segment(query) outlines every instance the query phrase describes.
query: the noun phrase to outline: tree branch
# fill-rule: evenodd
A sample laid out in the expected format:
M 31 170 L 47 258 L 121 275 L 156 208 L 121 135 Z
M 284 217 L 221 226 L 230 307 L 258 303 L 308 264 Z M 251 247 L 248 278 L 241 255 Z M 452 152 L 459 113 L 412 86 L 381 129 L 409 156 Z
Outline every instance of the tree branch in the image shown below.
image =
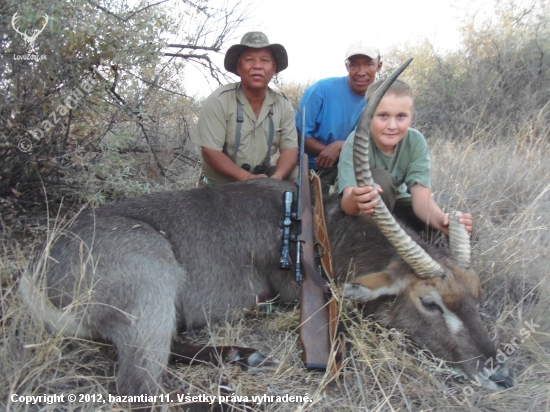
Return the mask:
M 121 21 L 126 22 L 136 15 L 142 11 L 160 4 L 167 2 L 169 0 L 162 0 L 158 2 L 144 7 L 132 13 L 128 16 L 125 18 L 121 17 L 114 13 L 110 11 L 106 8 L 91 0 L 87 0 L 88 3 L 93 6 L 112 16 Z
M 169 0 L 162 0 L 158 2 L 144 7 L 129 15 L 126 19 L 126 21 L 130 19 L 137 14 L 147 9 L 166 2 Z
M 184 48 L 196 50 L 209 50 L 217 52 L 220 51 L 220 47 L 202 46 L 193 45 L 187 44 L 169 44 L 165 46 L 167 47 L 180 48 Z
M 192 54 L 180 54 L 168 53 L 164 53 L 164 56 L 171 57 L 191 58 L 197 58 L 204 59 L 210 61 L 210 57 L 206 54 L 202 55 Z

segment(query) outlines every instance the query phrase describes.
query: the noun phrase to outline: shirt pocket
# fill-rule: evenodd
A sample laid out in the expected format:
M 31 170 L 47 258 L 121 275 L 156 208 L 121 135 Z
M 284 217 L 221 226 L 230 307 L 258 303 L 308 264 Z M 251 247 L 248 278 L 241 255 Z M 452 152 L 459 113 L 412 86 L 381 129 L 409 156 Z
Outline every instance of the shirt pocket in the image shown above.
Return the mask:
M 270 153 L 273 155 L 277 152 L 280 147 L 281 143 L 282 129 L 280 128 L 276 128 L 275 127 L 274 132 L 273 140 Z

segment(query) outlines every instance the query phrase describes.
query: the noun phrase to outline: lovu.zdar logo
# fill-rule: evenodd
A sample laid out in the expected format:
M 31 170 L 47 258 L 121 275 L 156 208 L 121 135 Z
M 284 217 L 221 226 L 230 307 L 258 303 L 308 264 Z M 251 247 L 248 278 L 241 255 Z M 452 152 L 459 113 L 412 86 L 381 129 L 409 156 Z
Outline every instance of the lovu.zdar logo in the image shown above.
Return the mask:
M 21 17 L 17 11 L 12 18 L 12 26 L 17 33 L 21 35 L 23 39 L 26 43 L 27 51 L 27 56 L 34 55 L 35 47 L 35 42 L 37 38 L 42 32 L 45 28 L 49 20 L 48 14 L 44 14 L 44 21 L 41 28 L 32 30 L 31 34 L 28 34 L 27 31 L 21 32 L 18 27 L 18 21 Z M 24 60 L 31 60 L 28 57 Z M 36 60 L 35 57 L 31 59 Z M 26 56 L 23 55 L 19 57 Z

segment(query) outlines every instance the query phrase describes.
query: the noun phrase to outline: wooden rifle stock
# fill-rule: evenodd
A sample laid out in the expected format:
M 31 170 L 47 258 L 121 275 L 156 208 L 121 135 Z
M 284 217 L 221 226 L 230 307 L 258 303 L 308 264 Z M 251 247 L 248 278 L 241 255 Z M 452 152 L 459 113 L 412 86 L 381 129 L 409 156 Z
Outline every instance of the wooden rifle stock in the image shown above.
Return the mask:
M 303 360 L 306 368 L 326 370 L 329 360 L 331 347 L 329 326 L 330 322 L 329 311 L 325 289 L 326 281 L 320 276 L 315 263 L 312 210 L 308 173 L 308 163 L 307 154 L 302 154 L 301 169 L 301 198 L 297 200 L 301 205 L 299 220 L 301 225 L 300 241 L 302 245 L 302 268 L 303 280 L 301 290 L 299 335 L 303 350 Z

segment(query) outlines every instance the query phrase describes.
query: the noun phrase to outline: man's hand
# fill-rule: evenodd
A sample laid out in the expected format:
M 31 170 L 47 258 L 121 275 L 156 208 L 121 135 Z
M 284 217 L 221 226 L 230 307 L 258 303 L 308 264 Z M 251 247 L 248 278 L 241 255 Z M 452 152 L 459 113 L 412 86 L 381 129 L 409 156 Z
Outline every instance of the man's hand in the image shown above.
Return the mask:
M 285 178 L 293 171 L 296 166 L 298 157 L 298 147 L 294 148 L 285 149 L 281 150 L 279 157 L 276 162 L 275 171 L 271 177 L 272 179 L 281 180 Z
M 245 170 L 238 166 L 224 153 L 222 151 L 204 147 L 201 147 L 203 160 L 212 167 L 215 171 L 236 181 L 241 181 L 268 177 L 265 174 L 255 175 Z
M 246 179 L 243 180 L 249 180 L 262 178 L 266 178 L 269 177 L 265 174 L 257 174 L 259 175 L 250 174 L 250 176 Z
M 335 164 L 338 159 L 344 143 L 344 141 L 336 141 L 323 148 L 316 159 L 316 169 L 330 169 L 332 170 Z

